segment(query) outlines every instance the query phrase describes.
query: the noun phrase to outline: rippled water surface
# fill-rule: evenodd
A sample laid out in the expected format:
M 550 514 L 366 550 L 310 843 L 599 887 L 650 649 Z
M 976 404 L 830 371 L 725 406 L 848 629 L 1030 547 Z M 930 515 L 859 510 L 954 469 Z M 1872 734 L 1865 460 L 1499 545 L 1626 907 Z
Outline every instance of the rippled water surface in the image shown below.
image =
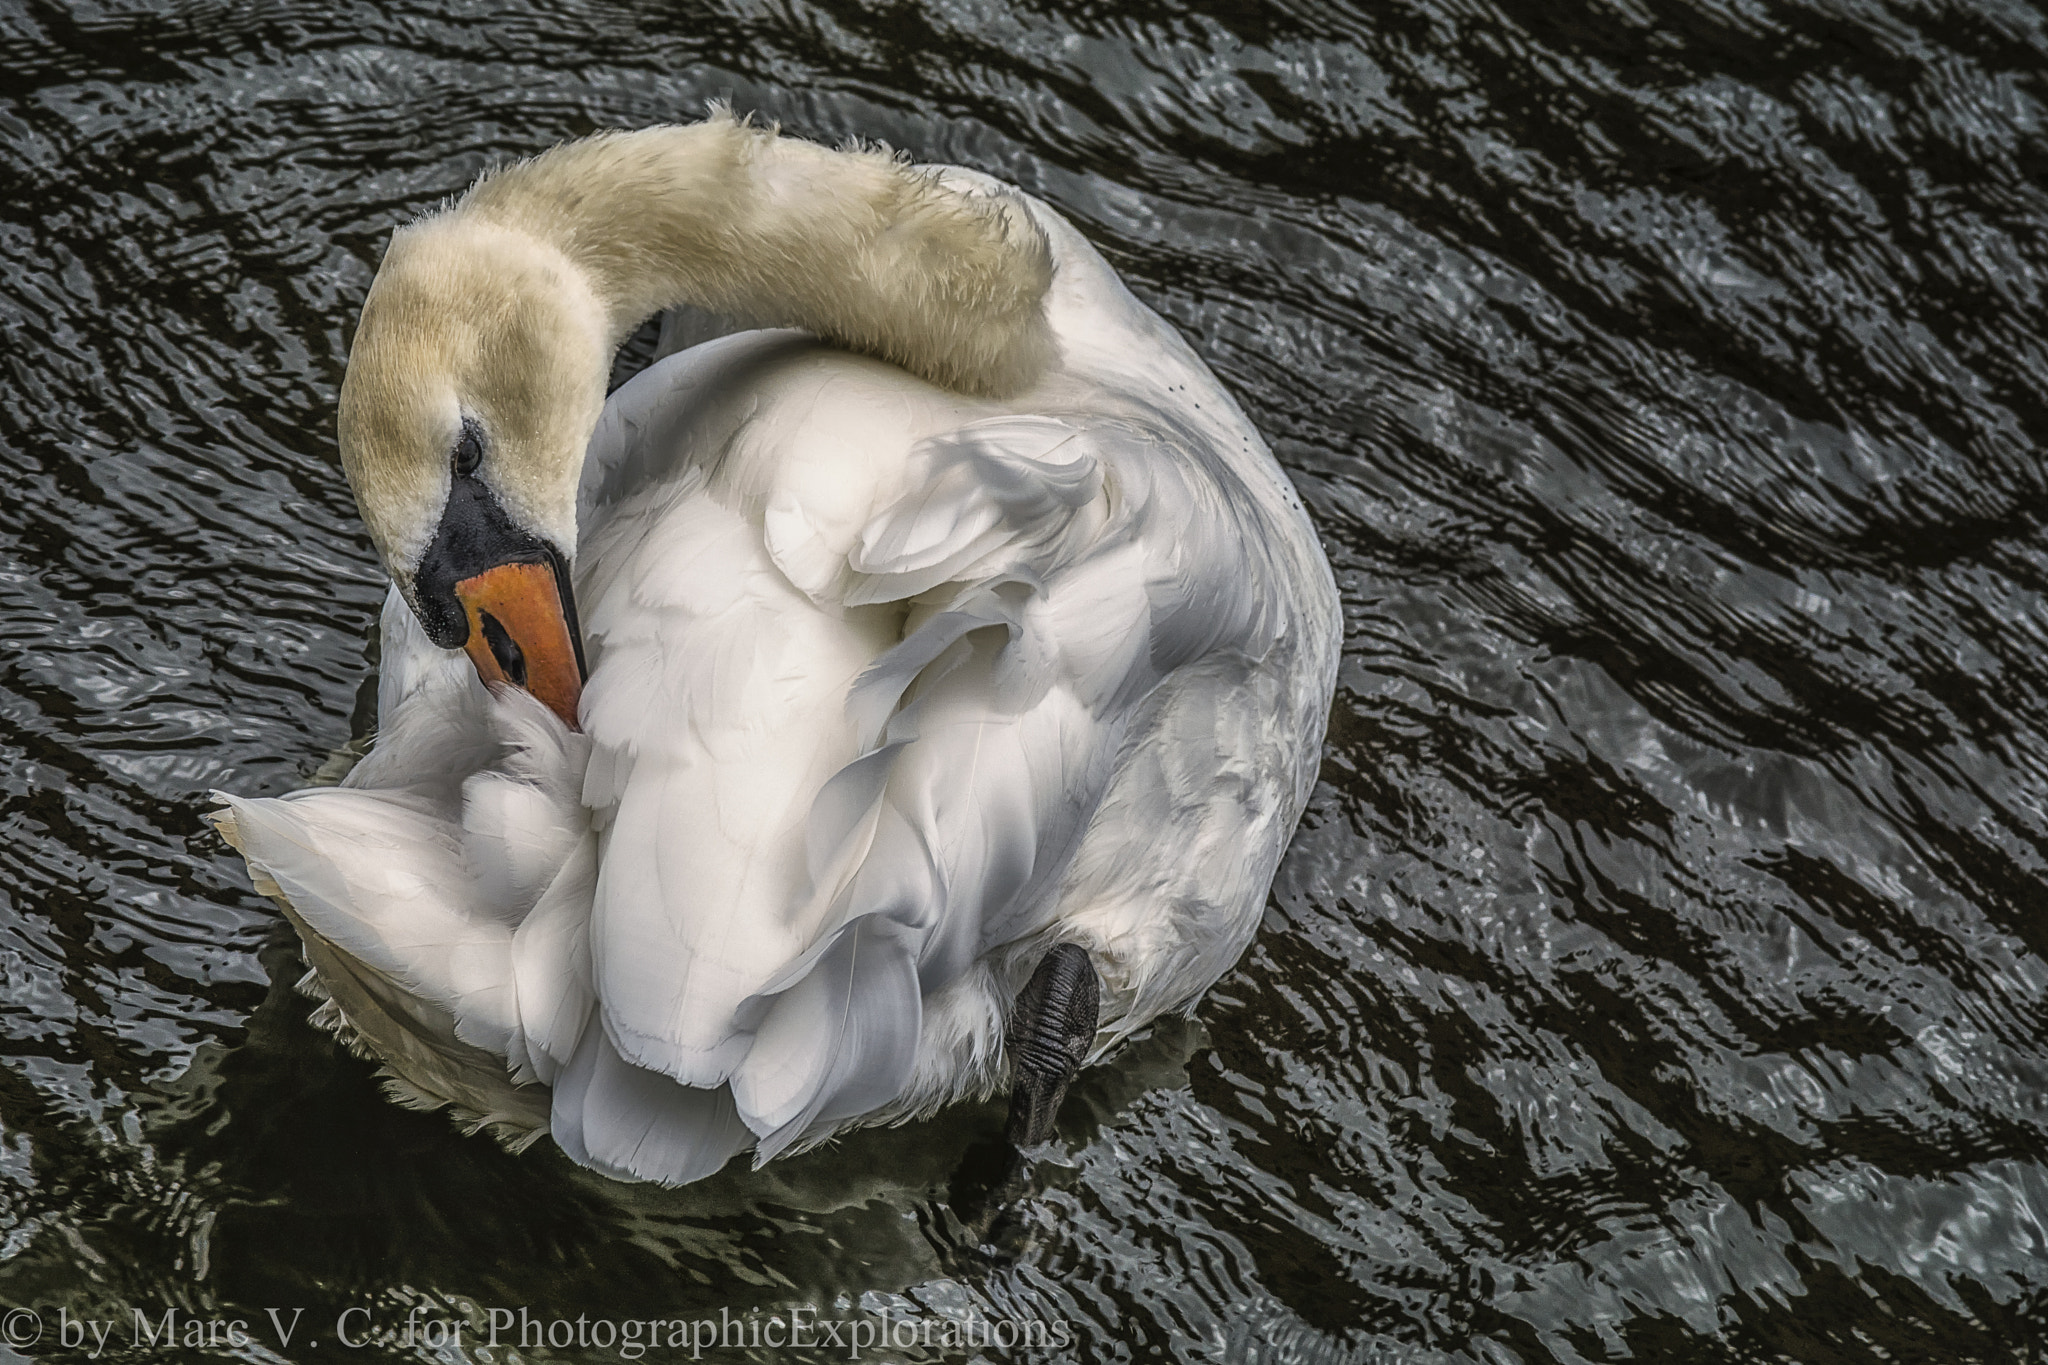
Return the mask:
M 1075 1361 L 2040 1361 L 2048 1336 L 2048 308 L 2048 26 L 2026 3 L 1844 0 L 1342 0 L 1042 5 L 985 0 L 791 0 L 733 8 L 623 0 L 368 5 L 321 0 L 0 1 L 0 1287 L 24 1356 L 62 1359 L 59 1316 L 114 1324 L 103 1359 L 512 1359 L 475 1343 L 492 1309 L 561 1317 L 1057 1323 Z M 1346 593 L 1349 641 L 1323 778 L 1252 950 L 1201 1006 L 1077 1085 L 1059 1139 L 984 1249 L 971 1211 L 995 1105 L 673 1193 L 610 1184 L 543 1150 L 518 1158 L 384 1101 L 371 1070 L 307 1025 L 292 942 L 199 817 L 209 788 L 276 794 L 302 784 L 371 721 L 380 576 L 336 467 L 331 416 L 350 326 L 389 228 L 499 161 L 593 129 L 693 117 L 717 97 L 825 141 L 858 135 L 1007 176 L 1068 213 L 1233 386 L 1306 495 Z M 173 1309 L 193 1321 L 251 1319 L 255 1344 L 156 1348 L 132 1329 Z M 412 1311 L 468 1325 L 460 1350 L 402 1338 Z M 845 1350 L 758 1347 L 706 1358 L 843 1359 Z M 390 1334 L 339 1353 L 336 1315 Z M 288 1349 L 262 1316 L 307 1310 Z M 617 1359 L 573 1344 L 523 1359 Z

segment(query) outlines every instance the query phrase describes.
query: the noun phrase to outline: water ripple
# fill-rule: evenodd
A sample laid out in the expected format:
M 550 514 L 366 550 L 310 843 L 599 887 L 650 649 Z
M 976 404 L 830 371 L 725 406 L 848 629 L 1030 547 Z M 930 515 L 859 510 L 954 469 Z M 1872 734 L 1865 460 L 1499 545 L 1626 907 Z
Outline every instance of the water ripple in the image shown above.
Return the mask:
M 2031 1360 L 2048 1346 L 2048 917 L 2048 565 L 2041 444 L 2048 427 L 2048 20 L 2027 3 L 1657 0 L 1052 4 L 1044 0 L 533 4 L 26 0 L 0 16 L 0 467 L 0 1300 L 125 1321 L 135 1311 L 258 1316 L 267 1303 L 469 1315 L 523 1303 L 574 1318 L 809 1310 L 1070 1324 L 1070 1357 L 1276 1361 Z M 859 135 L 1004 174 L 1066 211 L 1232 384 L 1308 497 L 1344 586 L 1348 645 L 1322 780 L 1251 952 L 1200 1008 L 1076 1084 L 1059 1161 L 1039 1163 L 992 1260 L 962 1218 L 998 1111 L 984 1106 L 675 1194 L 613 1186 L 542 1151 L 517 1159 L 384 1101 L 369 1070 L 305 1025 L 290 941 L 197 816 L 209 787 L 275 793 L 303 783 L 371 718 L 379 574 L 335 466 L 331 415 L 349 328 L 388 230 L 499 161 L 596 128 L 689 117 L 717 97 L 827 141 Z

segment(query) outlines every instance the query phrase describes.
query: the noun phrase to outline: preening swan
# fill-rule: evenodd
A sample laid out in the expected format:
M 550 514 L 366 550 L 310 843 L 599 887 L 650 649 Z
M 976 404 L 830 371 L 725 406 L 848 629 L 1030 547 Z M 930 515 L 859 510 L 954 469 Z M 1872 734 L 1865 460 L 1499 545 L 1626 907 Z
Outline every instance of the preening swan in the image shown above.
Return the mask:
M 326 1022 L 383 1061 L 398 1092 L 519 1142 L 546 1130 L 573 1159 L 621 1178 L 687 1183 L 751 1146 L 759 1163 L 853 1125 L 893 1122 L 1011 1084 L 1013 1139 L 1042 1141 L 1073 1070 L 1164 1011 L 1187 1007 L 1240 956 L 1316 775 L 1339 649 L 1338 596 L 1302 504 L 1246 418 L 1187 346 L 1045 205 L 982 175 L 808 144 L 719 118 L 571 143 L 487 177 L 451 208 L 397 231 L 364 306 L 339 404 L 342 462 L 394 587 L 384 611 L 378 739 L 341 785 L 268 800 L 223 796 L 217 823 L 300 931 Z M 612 352 L 649 315 L 685 304 L 751 327 L 668 357 L 605 399 Z

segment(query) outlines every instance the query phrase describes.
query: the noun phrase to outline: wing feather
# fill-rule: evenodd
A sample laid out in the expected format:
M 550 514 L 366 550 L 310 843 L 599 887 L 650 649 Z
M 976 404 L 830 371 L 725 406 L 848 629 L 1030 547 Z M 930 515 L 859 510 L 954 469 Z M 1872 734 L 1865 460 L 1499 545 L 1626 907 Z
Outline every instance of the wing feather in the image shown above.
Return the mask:
M 550 1127 L 559 1145 L 573 1160 L 616 1178 L 680 1185 L 715 1174 L 753 1138 L 739 1121 L 728 1088 L 696 1089 L 625 1061 L 601 1029 L 587 1029 L 573 1058 L 554 1086 Z

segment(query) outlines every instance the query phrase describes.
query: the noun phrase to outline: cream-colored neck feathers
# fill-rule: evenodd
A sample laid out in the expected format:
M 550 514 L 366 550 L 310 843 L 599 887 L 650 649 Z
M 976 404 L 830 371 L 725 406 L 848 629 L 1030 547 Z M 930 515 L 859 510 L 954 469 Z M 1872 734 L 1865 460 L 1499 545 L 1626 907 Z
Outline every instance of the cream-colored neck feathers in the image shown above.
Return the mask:
M 605 135 L 566 145 L 486 177 L 453 213 L 532 234 L 583 267 L 607 308 L 618 340 L 655 312 L 685 302 L 749 326 L 793 326 L 886 359 L 942 386 L 988 395 L 1012 392 L 1028 384 L 1052 356 L 1042 305 L 1052 271 L 1044 235 L 1015 204 L 953 191 L 882 151 L 833 151 L 717 116 L 702 124 Z
M 406 589 L 448 491 L 448 454 L 465 418 L 480 420 L 492 441 L 484 475 L 515 518 L 574 555 L 576 485 L 584 446 L 601 410 L 612 349 L 646 317 L 688 303 L 747 326 L 792 326 L 888 360 L 938 385 L 995 396 L 1028 387 L 1055 356 L 1042 306 L 1053 271 L 1046 239 L 1019 204 L 955 190 L 881 152 L 826 150 L 718 116 L 702 124 L 605 135 L 566 145 L 488 176 L 451 208 L 397 233 L 366 304 L 343 390 L 339 423 L 343 460 L 366 521 L 393 575 Z

